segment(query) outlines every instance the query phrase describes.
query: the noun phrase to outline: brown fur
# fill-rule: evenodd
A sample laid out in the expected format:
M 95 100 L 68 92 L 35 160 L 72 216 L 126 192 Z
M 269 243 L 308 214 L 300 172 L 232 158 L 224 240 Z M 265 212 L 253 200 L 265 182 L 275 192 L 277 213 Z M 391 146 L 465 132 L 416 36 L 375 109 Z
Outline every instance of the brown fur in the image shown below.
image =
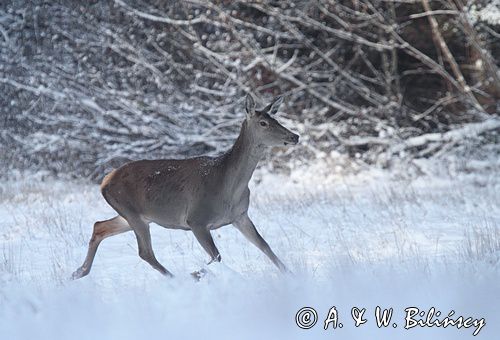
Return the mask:
M 105 186 L 107 186 L 110 181 L 113 177 L 116 172 L 116 169 L 114 169 L 104 177 L 101 183 L 100 188 L 101 192 L 103 190 Z
M 186 159 L 141 160 L 128 163 L 104 176 L 101 186 L 101 191 L 104 198 L 119 215 L 112 219 L 96 223 L 84 264 L 74 273 L 73 278 L 79 278 L 88 274 L 100 242 L 107 237 L 133 230 L 137 239 L 139 256 L 164 275 L 173 276 L 156 258 L 152 247 L 149 226 L 151 222 L 170 229 L 190 230 L 211 258 L 211 262 L 221 260 L 221 256 L 209 231 L 232 223 L 252 243 L 264 252 L 280 270 L 286 271 L 286 267 L 273 252 L 265 240 L 260 236 L 248 215 L 249 199 L 250 194 L 248 184 L 259 161 L 268 147 L 285 145 L 298 143 L 299 136 L 288 130 L 270 115 L 275 113 L 283 98 L 278 98 L 262 111 L 256 111 L 252 96 L 248 96 L 246 102 L 247 116 L 241 127 L 240 134 L 232 148 L 220 156 L 214 157 L 203 156 Z

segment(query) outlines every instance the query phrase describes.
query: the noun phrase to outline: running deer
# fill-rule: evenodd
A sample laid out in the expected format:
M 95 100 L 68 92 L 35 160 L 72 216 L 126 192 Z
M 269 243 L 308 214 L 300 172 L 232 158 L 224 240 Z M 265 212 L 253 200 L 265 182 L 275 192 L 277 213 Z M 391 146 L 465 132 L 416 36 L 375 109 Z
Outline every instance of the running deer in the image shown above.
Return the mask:
M 211 230 L 230 224 L 234 225 L 246 238 L 268 256 L 273 263 L 283 272 L 287 271 L 286 267 L 274 253 L 256 229 L 248 214 L 250 192 L 248 184 L 259 161 L 268 147 L 298 144 L 299 136 L 288 130 L 272 117 L 277 111 L 283 100 L 280 96 L 262 110 L 256 110 L 254 100 L 250 94 L 246 96 L 246 118 L 243 123 L 238 137 L 232 148 L 218 157 L 203 156 L 189 159 L 181 159 L 141 160 L 128 163 L 108 174 L 103 180 L 100 188 L 103 196 L 109 205 L 117 212 L 118 216 L 108 220 L 96 222 L 83 265 L 73 273 L 73 278 L 81 278 L 89 273 L 98 247 L 105 238 L 132 230 L 137 238 L 139 256 L 162 274 L 169 276 L 173 276 L 156 258 L 152 248 L 149 224 L 153 222 L 166 228 L 174 229 L 191 230 L 198 241 L 211 258 L 210 262 L 222 260 L 211 236 Z

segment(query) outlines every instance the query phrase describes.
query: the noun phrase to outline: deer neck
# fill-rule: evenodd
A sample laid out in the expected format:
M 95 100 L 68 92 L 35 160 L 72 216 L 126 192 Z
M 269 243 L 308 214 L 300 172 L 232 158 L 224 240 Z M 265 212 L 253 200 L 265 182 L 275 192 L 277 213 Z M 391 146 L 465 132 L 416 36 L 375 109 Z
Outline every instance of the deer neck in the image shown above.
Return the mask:
M 249 129 L 246 119 L 242 125 L 239 135 L 235 143 L 228 153 L 226 160 L 226 173 L 228 176 L 230 189 L 235 193 L 239 193 L 246 189 L 254 171 L 259 161 L 262 157 L 265 151 L 265 146 L 259 143 Z

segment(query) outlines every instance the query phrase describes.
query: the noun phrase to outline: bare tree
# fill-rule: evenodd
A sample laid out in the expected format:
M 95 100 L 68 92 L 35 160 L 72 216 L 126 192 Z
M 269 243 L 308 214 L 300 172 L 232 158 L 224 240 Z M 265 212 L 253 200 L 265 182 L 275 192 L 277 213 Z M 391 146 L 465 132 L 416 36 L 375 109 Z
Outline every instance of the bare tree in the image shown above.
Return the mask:
M 173 156 L 183 157 L 197 153 L 218 153 L 229 145 L 237 136 L 237 124 L 242 114 L 242 93 L 251 93 L 261 101 L 279 94 L 287 95 L 283 121 L 298 115 L 302 123 L 299 129 L 309 137 L 296 152 L 307 159 L 334 148 L 367 163 L 380 162 L 382 154 L 392 157 L 428 157 L 444 149 L 434 139 L 425 138 L 427 145 L 406 144 L 405 152 L 395 152 L 397 145 L 421 136 L 459 131 L 468 125 L 482 135 L 496 133 L 497 129 L 477 130 L 472 126 L 497 118 L 499 97 L 498 48 L 498 25 L 470 21 L 469 6 L 458 0 L 435 1 L 421 0 L 390 1 L 378 0 L 342 1 L 188 1 L 98 1 L 83 7 L 78 2 L 34 3 L 20 0 L 0 7 L 0 94 L 2 158 L 7 167 L 39 167 L 57 172 L 61 170 L 96 178 L 109 169 L 131 159 Z

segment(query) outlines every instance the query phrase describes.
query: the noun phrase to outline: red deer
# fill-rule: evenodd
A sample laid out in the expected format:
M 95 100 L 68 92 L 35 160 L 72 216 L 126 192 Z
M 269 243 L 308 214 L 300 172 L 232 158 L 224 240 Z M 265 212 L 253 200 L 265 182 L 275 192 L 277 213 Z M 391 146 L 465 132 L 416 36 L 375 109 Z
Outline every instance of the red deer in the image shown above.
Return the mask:
M 204 156 L 186 159 L 173 159 L 141 160 L 128 163 L 108 174 L 101 183 L 102 196 L 118 214 L 115 218 L 95 223 L 86 258 L 82 266 L 73 273 L 73 278 L 81 278 L 89 273 L 98 247 L 105 238 L 132 230 L 137 238 L 139 256 L 157 270 L 167 276 L 173 276 L 156 258 L 152 248 L 149 224 L 153 222 L 166 228 L 175 229 L 190 230 L 213 261 L 222 261 L 211 235 L 211 230 L 230 224 L 234 225 L 246 238 L 268 256 L 273 263 L 282 271 L 287 271 L 285 266 L 258 232 L 248 214 L 250 192 L 248 184 L 259 161 L 268 147 L 298 144 L 299 136 L 288 130 L 272 117 L 277 111 L 283 100 L 281 96 L 261 110 L 257 110 L 252 95 L 247 95 L 246 100 L 246 118 L 242 124 L 239 136 L 231 149 L 217 157 Z

